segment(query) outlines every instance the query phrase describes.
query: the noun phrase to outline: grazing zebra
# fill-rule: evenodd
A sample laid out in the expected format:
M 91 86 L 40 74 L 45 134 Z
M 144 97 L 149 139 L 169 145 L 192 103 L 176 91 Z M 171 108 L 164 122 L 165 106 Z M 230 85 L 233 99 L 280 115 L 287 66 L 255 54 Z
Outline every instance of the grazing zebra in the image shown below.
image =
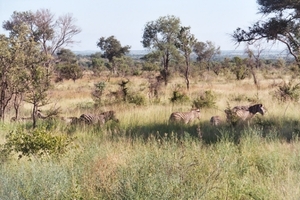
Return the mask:
M 214 126 L 218 126 L 221 122 L 222 124 L 222 120 L 220 116 L 212 116 L 210 120 L 211 125 Z
M 196 118 L 200 119 L 200 110 L 198 109 L 193 109 L 189 112 L 174 112 L 170 115 L 169 122 L 174 123 L 182 123 L 187 124 L 195 120 Z
M 9 120 L 12 122 L 23 122 L 33 120 L 33 117 L 31 116 L 29 117 L 22 117 L 17 119 L 16 117 L 13 117 Z M 48 117 L 43 114 L 42 114 L 41 110 L 37 110 L 36 114 L 36 118 L 39 119 L 47 119 Z
M 252 106 L 237 106 L 231 109 L 226 109 L 225 111 L 227 119 L 227 121 L 231 122 L 240 120 L 245 121 L 251 119 L 255 114 L 259 113 L 263 116 L 266 112 L 266 110 L 262 104 L 256 104 Z
M 78 118 L 72 118 L 71 124 L 77 124 L 81 123 L 88 124 L 98 124 L 102 125 L 106 123 L 107 121 L 112 120 L 116 122 L 120 122 L 119 121 L 115 116 L 115 112 L 113 111 L 109 111 L 101 113 L 99 115 L 87 114 L 83 114 Z

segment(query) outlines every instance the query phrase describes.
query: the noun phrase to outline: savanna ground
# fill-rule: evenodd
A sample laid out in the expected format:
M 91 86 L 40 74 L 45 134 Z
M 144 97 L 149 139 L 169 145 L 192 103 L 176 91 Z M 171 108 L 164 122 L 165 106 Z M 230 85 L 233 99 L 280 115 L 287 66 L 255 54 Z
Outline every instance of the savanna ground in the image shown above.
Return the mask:
M 127 86 L 129 93 L 144 95 L 146 105 L 138 105 L 127 103 L 112 104 L 109 98 L 97 109 L 100 111 L 115 110 L 120 123 L 109 122 L 102 127 L 93 126 L 73 127 L 62 121 L 40 121 L 39 126 L 45 126 L 53 135 L 66 135 L 74 139 L 66 153 L 58 157 L 23 157 L 17 160 L 17 152 L 0 164 L 0 199 L 194 199 L 300 199 L 300 145 L 298 140 L 300 129 L 299 114 L 300 104 L 293 102 L 280 102 L 272 96 L 284 79 L 289 81 L 290 77 L 281 71 L 270 73 L 258 73 L 260 85 L 258 90 L 251 78 L 239 81 L 229 76 L 218 77 L 211 73 L 192 77 L 190 90 L 186 91 L 183 77 L 173 76 L 167 86 L 162 85 L 158 99 L 149 99 L 147 95 L 148 91 L 148 79 L 141 77 L 130 77 Z M 83 79 L 55 84 L 50 93 L 52 104 L 41 109 L 46 110 L 52 106 L 61 107 L 61 117 L 78 116 L 82 113 L 95 111 L 91 94 L 95 83 L 106 80 L 108 77 L 98 78 L 86 75 Z M 217 127 L 212 127 L 209 123 L 210 116 L 219 115 L 225 119 L 224 110 L 229 106 L 248 105 L 261 102 L 268 110 L 265 116 L 257 115 L 248 123 L 233 127 L 225 122 Z M 206 91 L 211 91 L 215 96 L 215 108 L 201 108 L 201 120 L 188 125 L 171 125 L 167 122 L 172 111 L 189 111 L 194 100 Z M 20 126 L 29 126 L 30 122 L 22 123 L 10 123 L 8 119 L 1 124 L 0 143 L 5 143 L 5 136 Z M 180 103 L 171 104 L 170 99 L 174 90 L 182 91 L 190 99 Z M 121 79 L 111 77 L 105 88 L 106 93 L 118 90 Z M 30 105 L 25 105 L 20 115 L 29 115 Z M 199 126 L 203 137 L 199 137 Z

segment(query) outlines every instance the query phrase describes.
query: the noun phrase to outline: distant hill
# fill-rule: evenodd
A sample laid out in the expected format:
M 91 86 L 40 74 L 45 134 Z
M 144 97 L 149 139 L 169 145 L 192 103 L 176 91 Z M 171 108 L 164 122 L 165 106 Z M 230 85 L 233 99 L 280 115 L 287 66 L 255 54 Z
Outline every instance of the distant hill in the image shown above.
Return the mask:
M 260 57 L 264 59 L 272 59 L 285 58 L 283 59 L 291 58 L 287 51 L 283 51 L 273 50 L 271 51 L 264 51 L 262 52 Z M 247 56 L 247 54 L 242 50 L 221 50 L 221 54 L 216 56 L 215 59 L 218 60 L 222 60 L 227 57 L 228 58 L 232 58 L 237 56 L 242 58 L 246 58 Z M 131 50 L 129 54 L 128 55 L 135 58 L 139 58 L 145 55 L 150 52 L 147 50 Z M 90 55 L 101 51 L 89 50 L 85 50 L 83 51 L 73 51 L 74 54 L 81 55 Z

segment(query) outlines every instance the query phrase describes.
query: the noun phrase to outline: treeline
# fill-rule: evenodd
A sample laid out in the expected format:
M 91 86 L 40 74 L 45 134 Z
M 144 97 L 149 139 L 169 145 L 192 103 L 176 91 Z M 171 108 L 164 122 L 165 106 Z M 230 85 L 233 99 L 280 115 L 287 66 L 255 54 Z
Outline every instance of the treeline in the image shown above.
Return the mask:
M 199 41 L 191 31 L 191 27 L 182 24 L 180 18 L 170 15 L 160 17 L 156 20 L 147 22 L 144 26 L 141 43 L 150 52 L 139 59 L 134 59 L 128 55 L 131 47 L 127 45 L 123 46 L 113 35 L 108 37 L 101 37 L 95 44 L 100 48 L 100 52 L 87 56 L 76 55 L 66 47 L 75 43 L 73 37 L 81 32 L 80 28 L 75 25 L 75 20 L 70 13 L 56 18 L 47 8 L 35 11 L 14 12 L 9 20 L 3 22 L 2 27 L 9 32 L 8 36 L 0 35 L 0 118 L 4 120 L 7 107 L 13 107 L 15 111 L 15 119 L 17 119 L 21 102 L 25 101 L 33 105 L 32 115 L 34 127 L 39 108 L 50 102 L 46 92 L 51 88 L 52 81 L 58 82 L 69 79 L 75 81 L 83 76 L 85 70 L 92 71 L 94 76 L 101 76 L 102 72 L 109 71 L 111 76 L 140 76 L 144 71 L 157 72 L 157 82 L 167 85 L 173 74 L 180 74 L 184 77 L 187 91 L 190 86 L 190 77 L 200 75 L 205 71 L 212 71 L 218 76 L 232 74 L 238 81 L 252 76 L 256 85 L 258 85 L 256 71 L 282 68 L 292 71 L 295 76 L 299 72 L 299 44 L 293 36 L 297 34 L 294 26 L 281 26 L 280 30 L 276 29 L 279 20 L 287 16 L 279 15 L 278 19 L 273 18 L 265 24 L 257 24 L 247 32 L 238 28 L 231 37 L 238 43 L 246 41 L 249 45 L 245 48 L 246 58 L 239 57 L 216 59 L 221 52 L 220 48 L 211 41 Z M 289 52 L 294 59 L 290 60 L 280 59 L 276 60 L 262 59 L 261 55 L 264 50 L 259 44 L 253 45 L 257 41 L 264 38 L 268 40 L 280 41 L 287 45 Z M 263 13 L 267 14 L 278 11 L 271 6 L 274 4 L 283 10 L 289 8 L 291 15 L 297 18 L 297 3 L 293 3 L 291 7 L 286 7 L 289 3 L 281 5 L 271 2 L 264 4 L 258 1 Z M 294 18 L 282 22 L 286 25 L 293 22 Z M 285 37 L 281 31 L 292 33 Z

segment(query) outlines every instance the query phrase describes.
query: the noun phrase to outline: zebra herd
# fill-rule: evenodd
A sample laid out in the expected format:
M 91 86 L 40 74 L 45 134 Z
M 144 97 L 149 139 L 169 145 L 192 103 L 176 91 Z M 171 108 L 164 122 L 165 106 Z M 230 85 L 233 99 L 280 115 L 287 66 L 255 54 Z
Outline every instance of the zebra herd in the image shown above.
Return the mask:
M 72 125 L 82 125 L 84 124 L 89 125 L 93 125 L 97 124 L 99 125 L 103 125 L 110 120 L 117 122 L 119 122 L 119 118 L 116 118 L 115 111 L 110 110 L 110 111 L 103 112 L 98 114 L 91 114 L 85 113 L 80 115 L 80 117 L 73 117 L 61 118 L 66 122 Z M 246 121 L 250 120 L 255 114 L 259 113 L 263 116 L 266 112 L 266 108 L 261 104 L 256 104 L 251 106 L 236 106 L 231 109 L 227 109 L 224 111 L 226 115 L 226 120 L 231 123 L 235 122 Z M 188 112 L 174 112 L 170 114 L 169 121 L 171 123 L 178 123 L 187 124 L 191 123 L 196 119 L 200 120 L 200 109 L 193 109 Z M 216 126 L 220 125 L 224 121 L 219 115 L 210 117 L 210 122 L 212 126 Z M 38 110 L 37 117 L 40 119 L 47 119 L 48 117 L 44 115 Z M 19 119 L 19 121 L 26 121 L 32 119 L 32 117 L 23 118 Z M 18 121 L 13 117 L 11 121 Z
M 256 105 L 248 106 L 235 106 L 235 107 L 231 109 L 227 109 L 224 111 L 226 115 L 226 121 L 230 123 L 236 123 L 242 121 L 247 121 L 251 119 L 255 114 L 259 113 L 263 116 L 267 111 L 263 105 L 261 104 L 254 104 Z M 193 109 L 189 112 L 175 112 L 170 115 L 169 121 L 170 123 L 174 123 L 174 122 L 187 124 L 195 120 L 196 119 L 200 119 L 200 110 L 198 109 Z M 210 120 L 210 122 L 212 126 L 216 126 L 220 125 L 223 121 L 221 117 L 217 115 L 218 116 L 212 116 Z
M 80 115 L 80 117 L 61 117 L 60 119 L 64 121 L 69 124 L 74 125 L 85 125 L 83 124 L 92 125 L 96 125 L 94 124 L 102 125 L 109 121 L 110 120 L 112 120 L 116 122 L 119 122 L 119 118 L 118 120 L 115 115 L 115 111 L 110 110 L 110 111 L 103 112 L 98 114 L 94 114 L 86 113 Z M 22 117 L 18 119 L 15 118 L 17 117 L 12 117 L 11 120 L 11 122 L 23 122 L 30 121 L 32 120 L 32 116 L 28 117 Z M 39 109 L 36 114 L 36 117 L 39 119 L 46 120 L 44 119 L 49 119 L 49 116 L 44 115 Z
M 116 122 L 119 122 L 115 115 L 115 111 L 110 110 L 110 111 L 99 113 L 101 114 L 92 115 L 94 114 L 85 114 L 87 113 L 80 115 L 80 117 L 79 118 L 75 117 L 71 117 L 70 124 L 73 125 L 83 124 L 92 125 L 97 124 L 102 125 L 109 121 L 110 120 L 112 120 Z

